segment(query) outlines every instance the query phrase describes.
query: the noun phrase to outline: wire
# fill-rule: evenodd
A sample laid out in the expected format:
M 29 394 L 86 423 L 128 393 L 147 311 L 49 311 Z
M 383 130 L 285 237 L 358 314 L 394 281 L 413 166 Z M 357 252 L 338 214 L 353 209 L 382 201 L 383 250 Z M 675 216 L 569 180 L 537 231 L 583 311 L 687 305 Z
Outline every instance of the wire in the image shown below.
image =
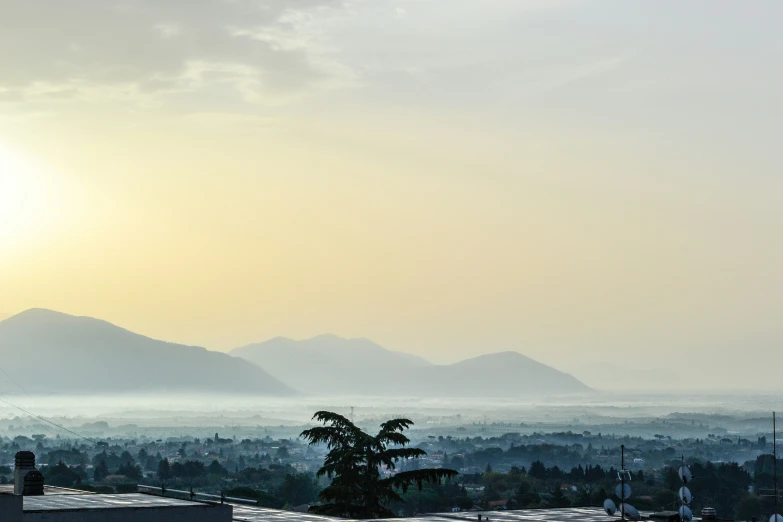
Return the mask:
M 0 366 L 0 371 L 3 374 L 22 391 L 25 395 L 29 397 L 28 392 L 16 381 Z M 44 424 L 40 425 L 48 432 L 51 434 L 56 434 L 53 430 Z M 4 394 L 0 393 L 0 396 L 6 397 Z
M 26 390 L 16 381 L 1 367 L 0 368 L 0 372 L 1 372 L 24 393 L 27 394 Z
M 94 444 L 98 444 L 98 441 L 82 435 L 63 426 L 33 413 L 10 402 L 4 398 L 0 397 L 0 401 L 13 407 L 35 418 L 52 425 L 77 437 L 88 441 Z
M 14 379 L 6 372 L 2 366 L 0 366 L 0 372 L 4 375 L 23 392 L 23 394 L 29 397 L 28 392 Z M 42 428 L 51 434 L 56 434 L 53 430 L 44 424 L 41 424 Z M 6 396 L 0 392 L 0 396 Z M 3 433 L 7 435 L 3 429 Z

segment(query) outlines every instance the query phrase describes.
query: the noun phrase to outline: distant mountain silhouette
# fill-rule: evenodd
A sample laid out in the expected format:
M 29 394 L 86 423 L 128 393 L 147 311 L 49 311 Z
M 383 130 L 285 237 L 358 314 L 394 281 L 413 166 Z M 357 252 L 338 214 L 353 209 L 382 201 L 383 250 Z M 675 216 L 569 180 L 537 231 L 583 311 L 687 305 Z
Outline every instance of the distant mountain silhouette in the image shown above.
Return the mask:
M 278 337 L 262 343 L 254 344 L 233 350 L 230 354 L 256 363 L 294 388 L 307 393 L 331 393 L 336 394 L 355 393 L 361 389 L 370 390 L 375 389 L 380 375 L 375 369 L 384 368 L 384 374 L 406 372 L 413 368 L 421 368 L 422 362 L 413 362 L 404 356 L 388 350 L 365 338 L 345 339 L 329 334 L 302 341 Z
M 66 394 L 128 392 L 189 392 L 234 393 L 265 395 L 292 395 L 296 392 L 254 364 L 222 353 L 209 351 L 204 348 L 181 345 L 156 340 L 133 333 L 104 321 L 87 317 L 78 317 L 42 309 L 33 309 L 0 321 L 0 367 L 29 393 L 51 393 Z M 10 391 L 14 386 L 5 375 L 0 375 L 3 391 Z
M 506 352 L 486 355 L 448 365 L 434 365 L 416 356 L 390 351 L 367 339 L 343 339 L 333 335 L 325 335 L 306 340 L 297 341 L 281 337 L 235 349 L 230 354 L 255 362 L 291 386 L 306 393 L 321 394 L 367 394 L 413 396 L 459 397 L 470 396 L 480 397 L 565 394 L 589 391 L 588 387 L 574 377 L 515 352 Z
M 395 351 L 396 352 L 391 352 L 414 364 L 418 366 L 431 366 L 434 364 L 427 360 L 422 357 L 404 352 Z

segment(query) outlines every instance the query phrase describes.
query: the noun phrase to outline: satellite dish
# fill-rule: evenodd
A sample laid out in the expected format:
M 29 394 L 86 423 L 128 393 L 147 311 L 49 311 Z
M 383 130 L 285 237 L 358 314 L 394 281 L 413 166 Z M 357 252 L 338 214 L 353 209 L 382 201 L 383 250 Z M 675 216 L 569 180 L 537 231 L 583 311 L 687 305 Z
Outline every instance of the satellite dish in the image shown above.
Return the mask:
M 783 522 L 783 516 L 782 516 L 779 514 L 775 514 L 770 517 L 770 522 Z
M 681 506 L 679 509 L 679 513 L 680 519 L 684 522 L 689 522 L 693 520 L 693 516 L 692 512 L 690 508 L 686 506 Z
M 629 504 L 624 503 L 622 506 L 624 514 L 626 517 L 632 520 L 640 520 L 641 516 L 636 508 Z
M 622 501 L 629 499 L 632 491 L 630 485 L 626 484 L 617 484 L 615 491 L 616 496 Z
M 690 504 L 692 500 L 692 495 L 690 491 L 687 487 L 684 486 L 679 489 L 678 496 L 679 494 L 679 499 L 686 504 Z
M 617 508 L 614 502 L 610 499 L 606 499 L 604 502 L 603 506 L 605 511 L 609 516 L 613 516 L 616 512 Z
M 692 476 L 691 472 L 687 466 L 681 466 L 678 471 L 679 478 L 686 484 L 691 480 Z

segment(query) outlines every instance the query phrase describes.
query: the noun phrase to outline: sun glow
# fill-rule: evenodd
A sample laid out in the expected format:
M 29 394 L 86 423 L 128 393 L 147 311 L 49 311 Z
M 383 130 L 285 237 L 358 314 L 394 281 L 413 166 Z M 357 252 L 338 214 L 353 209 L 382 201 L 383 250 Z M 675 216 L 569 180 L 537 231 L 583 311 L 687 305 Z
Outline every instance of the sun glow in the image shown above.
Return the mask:
M 48 217 L 47 204 L 47 190 L 40 171 L 29 161 L 11 148 L 0 142 L 0 251 L 30 234 Z

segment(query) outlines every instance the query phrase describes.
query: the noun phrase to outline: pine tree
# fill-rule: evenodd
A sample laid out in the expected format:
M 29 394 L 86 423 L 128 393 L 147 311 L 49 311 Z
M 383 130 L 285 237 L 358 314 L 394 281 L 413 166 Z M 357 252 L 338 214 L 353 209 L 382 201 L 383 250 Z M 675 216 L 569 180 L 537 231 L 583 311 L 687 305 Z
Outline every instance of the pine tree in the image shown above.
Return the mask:
M 168 480 L 171 476 L 171 469 L 170 464 L 167 458 L 163 458 L 159 463 L 158 468 L 158 477 L 163 481 Z
M 109 470 L 105 460 L 101 460 L 98 464 L 94 469 L 93 473 L 93 477 L 96 482 L 99 482 L 105 479 L 109 474 Z
M 393 419 L 382 424 L 377 435 L 373 436 L 364 432 L 345 417 L 332 412 L 320 411 L 312 417 L 325 425 L 303 431 L 301 436 L 309 441 L 310 445 L 325 443 L 329 451 L 322 467 L 317 474 L 318 478 L 325 475 L 334 480 L 318 495 L 324 504 L 310 507 L 310 511 L 318 514 L 358 519 L 379 518 L 390 518 L 396 515 L 387 507 L 395 503 L 405 503 L 398 490 L 404 494 L 413 483 L 421 490 L 424 482 L 433 483 L 458 475 L 457 471 L 446 469 L 422 469 L 399 472 L 387 478 L 381 478 L 380 471 L 382 466 L 394 473 L 399 460 L 416 459 L 427 454 L 422 449 L 405 447 L 411 442 L 402 432 L 413 424 L 409 419 Z

